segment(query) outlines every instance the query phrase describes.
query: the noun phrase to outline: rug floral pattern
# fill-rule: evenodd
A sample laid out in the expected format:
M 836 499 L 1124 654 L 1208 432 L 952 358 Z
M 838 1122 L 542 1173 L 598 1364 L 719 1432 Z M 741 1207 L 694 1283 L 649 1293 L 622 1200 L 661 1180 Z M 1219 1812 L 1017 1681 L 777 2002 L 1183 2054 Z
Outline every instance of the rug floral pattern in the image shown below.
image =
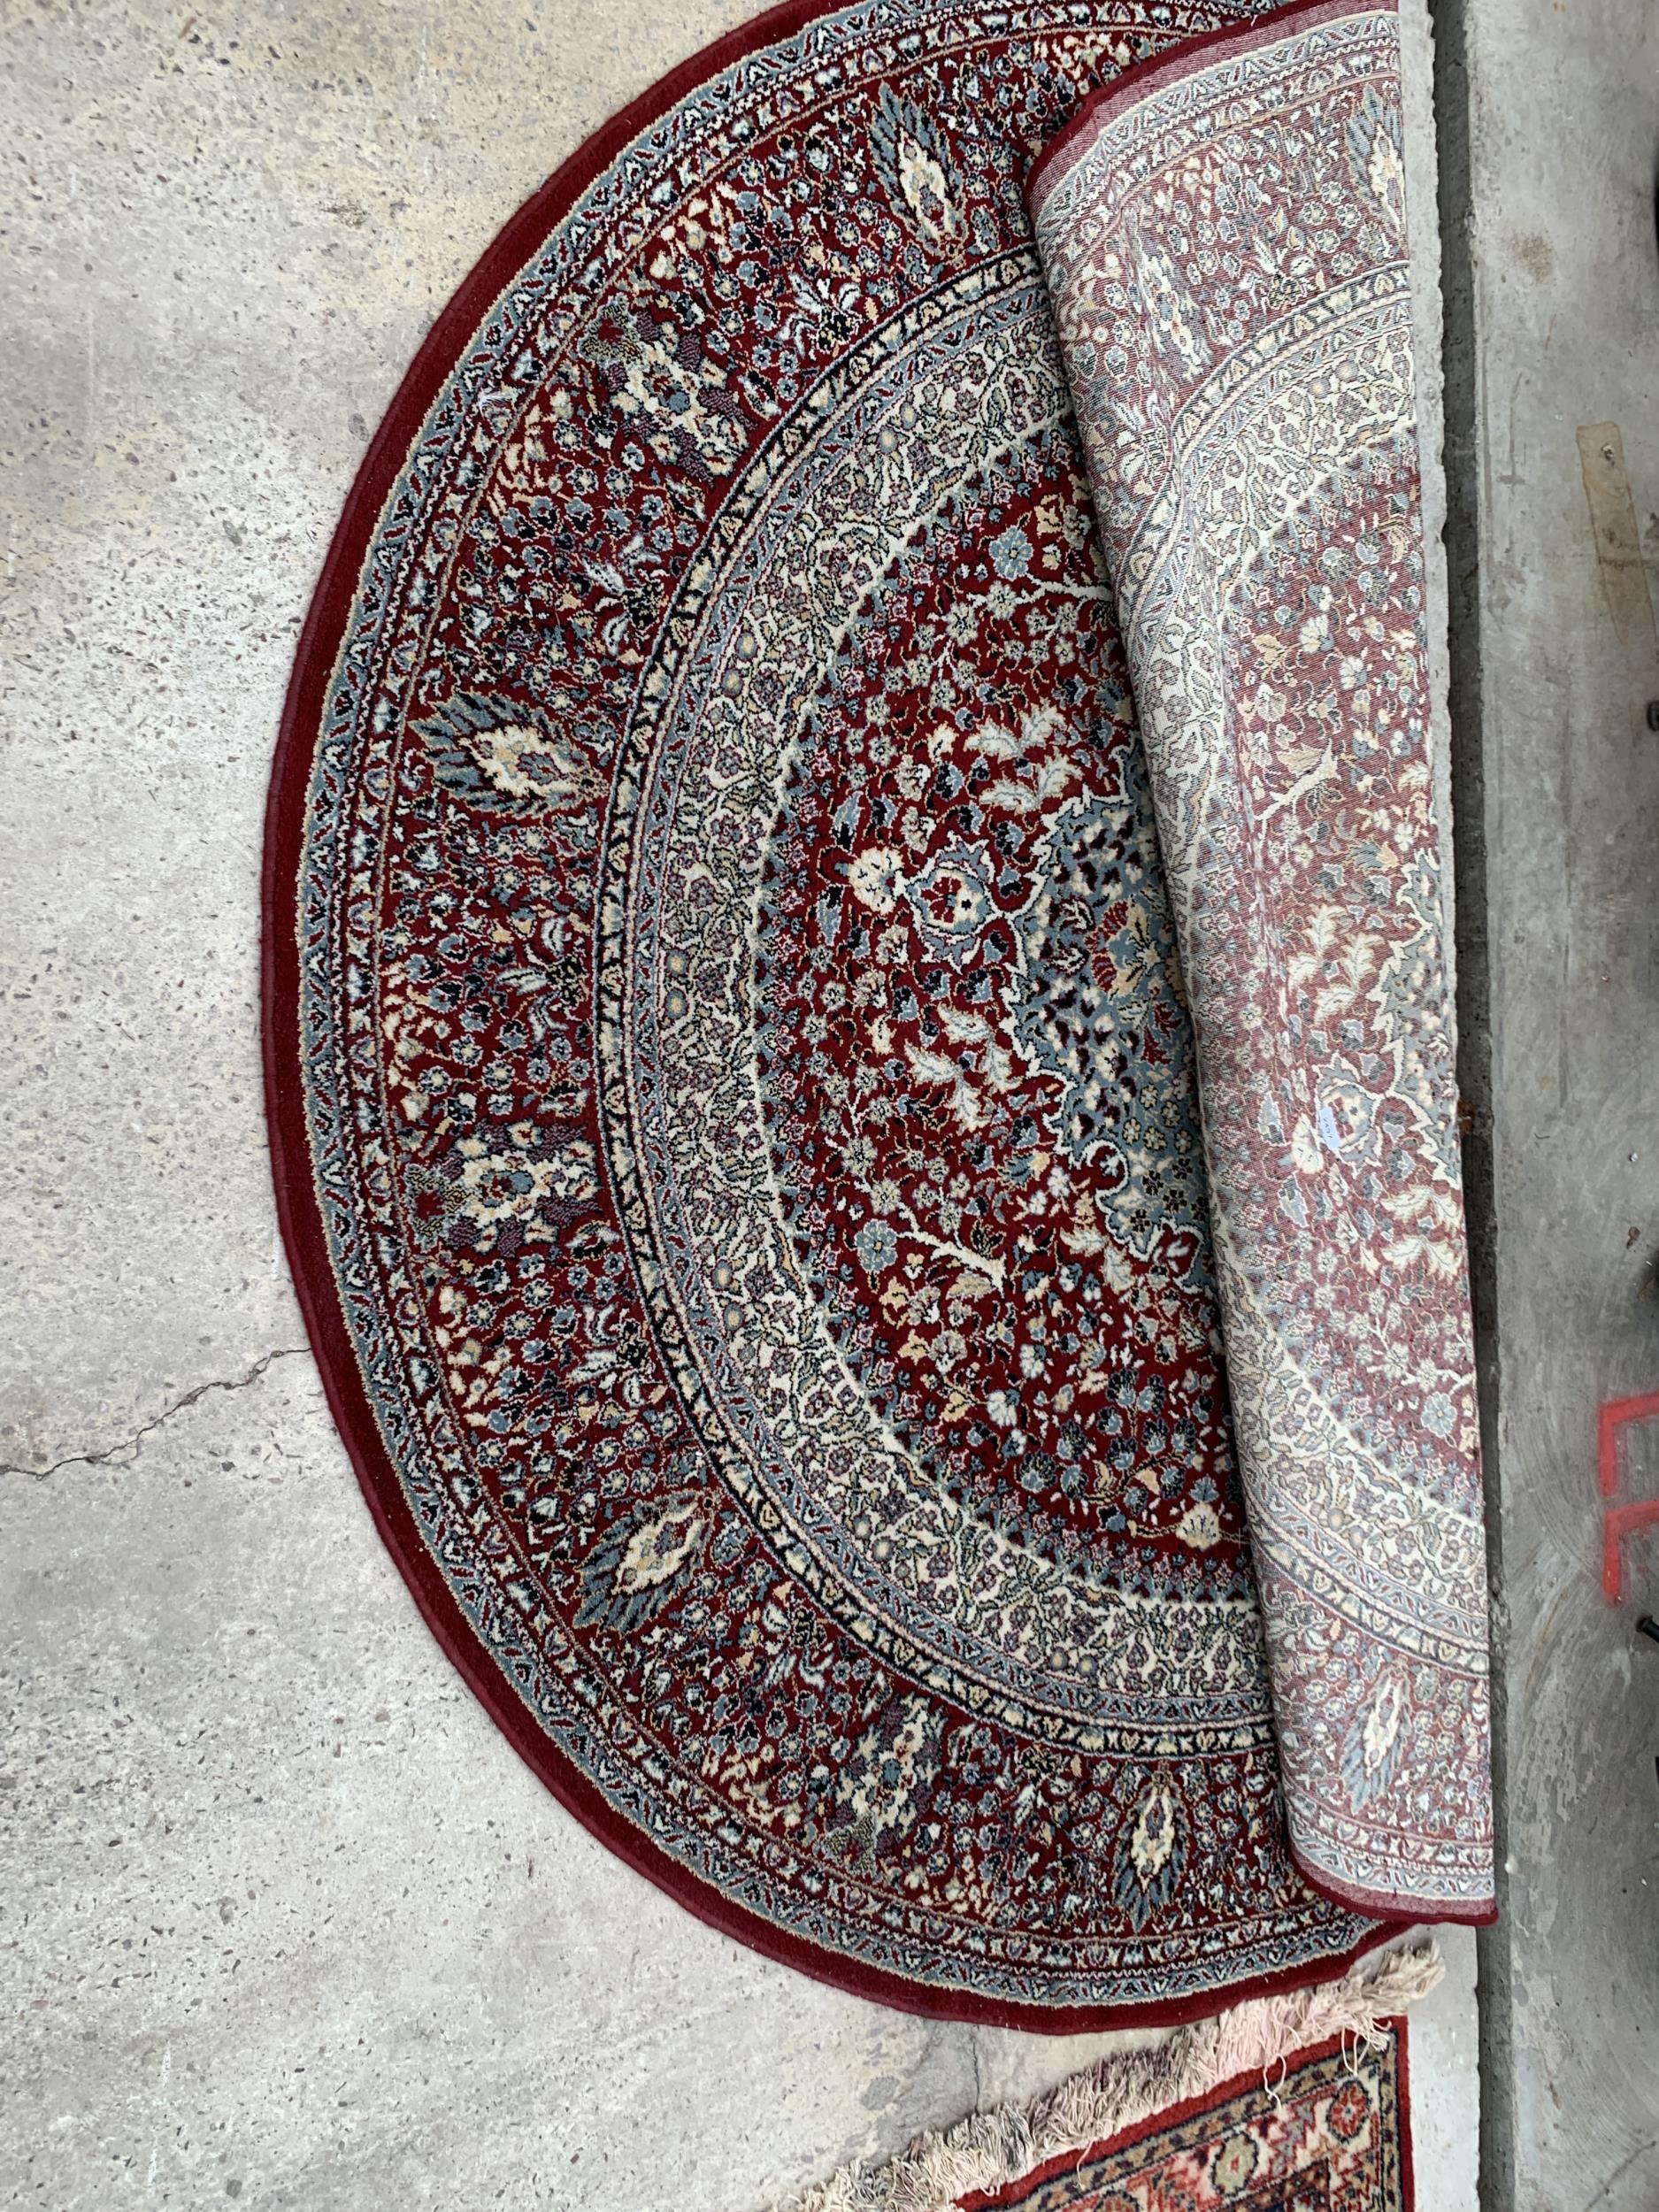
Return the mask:
M 296 976 L 272 1001 L 278 1140 L 302 1287 L 365 1486 L 429 1617 L 536 1770 L 623 1855 L 715 1923 L 808 1970 L 920 2010 L 1057 2027 L 1200 2008 L 1223 1990 L 1309 1979 L 1363 1941 L 1369 1923 L 1308 1887 L 1287 1850 L 1263 1636 L 1228 1410 L 1187 987 L 1084 462 L 1020 189 L 1025 167 L 1093 86 L 1223 17 L 1209 5 L 871 0 L 730 55 L 565 194 L 404 426 L 365 550 L 312 643 L 319 711 L 293 735 L 273 818 L 303 826 L 296 867 L 272 893 Z
M 1408 2116 L 1403 2063 L 1403 2022 L 1368 2043 L 1334 2042 L 1286 2060 L 1265 2080 L 1259 2073 L 1228 2084 L 1204 2099 L 1153 2118 L 1107 2144 L 1054 2162 L 992 2194 L 976 2193 L 959 2200 L 963 2212 L 1411 2212 Z

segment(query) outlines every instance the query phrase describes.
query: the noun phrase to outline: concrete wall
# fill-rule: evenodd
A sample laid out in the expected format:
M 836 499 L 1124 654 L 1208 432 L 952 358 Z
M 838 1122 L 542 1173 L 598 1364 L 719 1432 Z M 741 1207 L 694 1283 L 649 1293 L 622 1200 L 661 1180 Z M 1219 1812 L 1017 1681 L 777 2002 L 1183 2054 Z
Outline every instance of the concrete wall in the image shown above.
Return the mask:
M 1659 127 L 1659 8 L 1650 0 L 1450 0 L 1440 10 L 1442 176 L 1448 223 L 1455 670 L 1465 1089 L 1479 1109 L 1471 1189 L 1482 1311 L 1489 1473 L 1499 1497 L 1506 1711 L 1498 1745 L 1507 1821 L 1502 1924 L 1483 1940 L 1484 2202 L 1496 2212 L 1652 2212 L 1659 2198 L 1659 1648 L 1632 1633 L 1644 1605 L 1659 1609 L 1659 1545 L 1650 1537 L 1629 1547 L 1627 1603 L 1616 1610 L 1601 1594 L 1596 1425 L 1603 1402 L 1659 1385 L 1659 738 L 1640 718 L 1659 682 L 1648 595 L 1659 551 L 1659 280 L 1652 205 Z M 1623 1485 L 1631 1495 L 1659 1492 L 1653 1430 L 1636 1437 Z M 1620 425 L 1631 499 L 1620 499 L 1616 435 L 1580 426 Z

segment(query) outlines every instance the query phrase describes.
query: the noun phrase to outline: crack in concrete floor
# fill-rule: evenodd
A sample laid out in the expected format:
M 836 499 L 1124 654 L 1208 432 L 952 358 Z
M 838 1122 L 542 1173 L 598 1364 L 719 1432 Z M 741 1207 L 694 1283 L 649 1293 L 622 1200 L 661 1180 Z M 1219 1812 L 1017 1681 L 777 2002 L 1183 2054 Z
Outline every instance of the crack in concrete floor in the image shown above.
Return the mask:
M 129 1435 L 107 1447 L 68 1454 L 44 1467 L 36 1468 L 16 1463 L 0 1463 L 0 1475 L 26 1475 L 42 1482 L 74 1465 L 100 1466 L 132 1463 L 122 1455 L 131 1454 L 135 1457 L 144 1440 L 178 1415 L 212 1394 L 239 1392 L 257 1382 L 278 1360 L 310 1356 L 310 1345 L 276 1348 L 261 1357 L 242 1376 L 228 1379 L 211 1379 L 188 1390 Z

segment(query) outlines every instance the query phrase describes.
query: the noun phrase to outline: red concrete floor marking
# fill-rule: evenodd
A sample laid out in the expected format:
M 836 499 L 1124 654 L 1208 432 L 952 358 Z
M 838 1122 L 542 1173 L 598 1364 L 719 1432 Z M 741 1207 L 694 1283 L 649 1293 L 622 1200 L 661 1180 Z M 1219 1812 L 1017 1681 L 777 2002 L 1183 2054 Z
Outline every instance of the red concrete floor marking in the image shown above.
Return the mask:
M 1603 1402 L 1598 1412 L 1598 1487 L 1603 1501 L 1617 1500 L 1621 1486 L 1620 1438 L 1625 1429 L 1659 1417 L 1659 1391 Z M 1648 1526 L 1659 1526 L 1659 1496 L 1652 1499 L 1604 1504 L 1602 1580 L 1604 1594 L 1609 1603 L 1620 1604 L 1624 1595 L 1622 1543 L 1625 1537 Z

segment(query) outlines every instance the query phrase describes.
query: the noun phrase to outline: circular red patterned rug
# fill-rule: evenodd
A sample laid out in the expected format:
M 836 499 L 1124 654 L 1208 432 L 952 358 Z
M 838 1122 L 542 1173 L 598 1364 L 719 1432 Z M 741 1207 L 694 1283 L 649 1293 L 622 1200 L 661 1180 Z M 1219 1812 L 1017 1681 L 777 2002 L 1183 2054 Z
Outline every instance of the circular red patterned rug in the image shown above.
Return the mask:
M 1214 6 L 883 1 L 832 14 L 787 8 L 697 58 L 595 138 L 508 227 L 434 330 L 373 448 L 340 527 L 299 655 L 273 793 L 267 876 L 267 1029 L 273 1129 L 286 1233 L 331 1399 L 382 1532 L 439 1638 L 520 1751 L 574 1813 L 695 1911 L 774 1956 L 872 1996 L 933 2014 L 1056 2029 L 1202 2012 L 1229 1991 L 1321 1975 L 1371 1931 L 1303 1886 L 1286 1856 L 1262 1647 L 1221 1378 L 1189 1032 L 1118 640 L 1020 183 L 1033 154 L 1092 87 L 1153 48 L 1213 26 Z

